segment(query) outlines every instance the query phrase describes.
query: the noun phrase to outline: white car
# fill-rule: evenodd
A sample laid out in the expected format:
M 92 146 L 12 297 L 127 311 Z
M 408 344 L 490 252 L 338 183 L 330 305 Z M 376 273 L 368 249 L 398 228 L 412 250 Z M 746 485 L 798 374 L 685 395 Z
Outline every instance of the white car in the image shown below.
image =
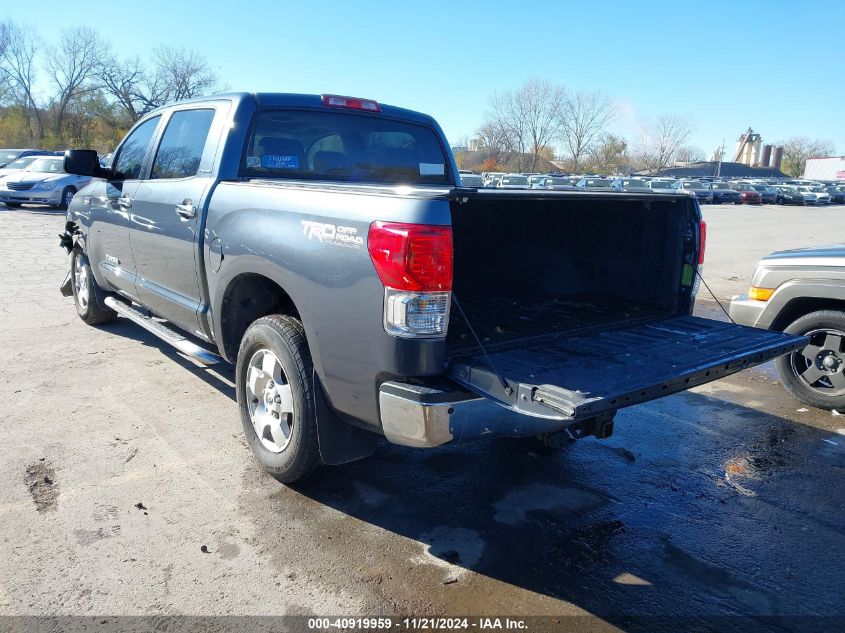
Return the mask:
M 0 180 L 0 201 L 8 207 L 16 208 L 24 204 L 41 204 L 59 208 L 66 208 L 77 191 L 89 183 L 92 178 L 69 174 L 64 171 L 64 156 L 39 156 L 27 167 Z
M 503 174 L 498 180 L 496 187 L 504 189 L 525 189 L 529 188 L 528 177 L 520 174 Z
M 789 188 L 800 193 L 804 196 L 805 204 L 818 204 L 818 199 L 816 194 L 811 191 L 809 187 L 805 186 L 795 186 Z
M 817 200 L 817 204 L 831 204 L 831 197 L 824 187 L 820 186 L 815 186 L 809 187 L 810 191 L 816 195 Z

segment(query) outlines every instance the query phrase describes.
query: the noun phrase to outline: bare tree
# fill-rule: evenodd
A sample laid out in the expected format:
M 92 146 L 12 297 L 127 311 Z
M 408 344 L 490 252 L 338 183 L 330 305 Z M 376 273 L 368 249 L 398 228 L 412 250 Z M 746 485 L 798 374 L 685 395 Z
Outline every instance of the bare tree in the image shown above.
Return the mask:
M 78 27 L 63 30 L 58 45 L 47 49 L 47 73 L 50 77 L 56 89 L 55 100 L 54 127 L 56 135 L 60 142 L 63 140 L 63 127 L 64 119 L 71 101 L 95 87 L 88 82 L 95 77 L 101 65 L 104 45 L 99 35 L 91 27 Z
M 565 93 L 563 87 L 555 86 L 544 80 L 530 79 L 520 89 L 493 95 L 490 100 L 491 109 L 481 129 L 492 138 L 501 143 L 505 150 L 517 153 L 518 166 L 522 171 L 527 167 L 534 171 L 542 148 L 546 147 L 557 134 L 560 123 L 560 111 Z M 528 164 L 526 156 L 531 156 Z
M 117 105 L 129 118 L 133 122 L 138 120 L 152 108 L 151 102 L 158 100 L 147 99 L 142 87 L 145 82 L 145 74 L 141 60 L 137 57 L 133 57 L 122 62 L 109 53 L 102 58 L 98 73 L 99 78 L 103 88 L 115 101 Z
M 787 174 L 796 177 L 801 177 L 804 173 L 807 159 L 811 158 L 829 156 L 834 153 L 834 146 L 830 141 L 822 140 L 813 140 L 803 137 L 794 137 L 783 143 L 783 150 L 782 171 Z
M 602 135 L 608 126 L 616 118 L 616 107 L 608 97 L 598 92 L 589 92 L 579 91 L 569 96 L 560 112 L 560 117 L 559 125 L 563 144 L 575 172 L 579 169 L 580 162 L 589 152 L 592 146 Z
M 152 84 L 159 89 L 150 92 L 160 92 L 164 94 L 167 101 L 181 100 L 210 94 L 218 89 L 218 79 L 216 75 L 209 67 L 206 60 L 195 51 L 182 48 L 160 47 L 155 50 L 153 57 L 154 69 Z
M 105 55 L 100 64 L 98 74 L 104 89 L 132 121 L 136 121 L 148 112 L 169 102 L 210 94 L 220 89 L 218 76 L 211 70 L 203 57 L 191 50 L 160 47 L 154 52 L 151 66 L 148 70 L 137 56 L 121 61 L 111 54 Z
M 683 163 L 695 163 L 704 161 L 706 156 L 704 152 L 700 147 L 694 146 L 683 146 L 678 148 L 675 157 L 675 161 Z
M 692 123 L 687 119 L 672 115 L 664 115 L 658 119 L 656 127 L 652 132 L 648 132 L 641 137 L 636 152 L 636 156 L 641 166 L 653 174 L 658 172 L 672 163 L 679 149 L 688 139 L 692 129 Z
M 36 54 L 40 43 L 36 33 L 29 26 L 22 26 L 10 21 L 4 21 L 0 26 L 4 45 L 0 54 L 0 65 L 3 69 L 5 77 L 17 103 L 26 108 L 30 108 L 36 123 L 36 139 L 40 141 L 43 133 L 41 111 L 36 101 L 34 90 L 36 78 Z

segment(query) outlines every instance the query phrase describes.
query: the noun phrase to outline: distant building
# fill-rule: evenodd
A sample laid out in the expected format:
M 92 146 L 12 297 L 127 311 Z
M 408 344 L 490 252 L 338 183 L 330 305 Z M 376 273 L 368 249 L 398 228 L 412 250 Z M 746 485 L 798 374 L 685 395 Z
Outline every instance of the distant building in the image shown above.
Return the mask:
M 833 157 L 813 158 L 807 159 L 803 177 L 810 180 L 841 180 L 845 181 L 845 156 Z

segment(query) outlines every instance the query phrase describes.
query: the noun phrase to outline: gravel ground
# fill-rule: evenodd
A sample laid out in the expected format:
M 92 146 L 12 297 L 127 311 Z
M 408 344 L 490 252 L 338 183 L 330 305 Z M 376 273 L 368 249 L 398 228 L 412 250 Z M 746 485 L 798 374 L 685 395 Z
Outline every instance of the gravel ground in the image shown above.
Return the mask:
M 5 238 L 0 260 L 0 403 L 0 615 L 355 614 L 588 615 L 609 628 L 668 628 L 708 626 L 709 617 L 745 615 L 759 629 L 795 628 L 767 616 L 845 616 L 841 587 L 845 548 L 845 418 L 803 407 L 786 394 L 768 365 L 700 388 L 619 412 L 615 435 L 607 441 L 585 440 L 552 455 L 538 455 L 517 441 L 489 441 L 428 451 L 385 445 L 369 460 L 324 471 L 305 485 L 286 487 L 258 471 L 244 442 L 234 400 L 233 370 L 200 368 L 126 320 L 100 328 L 86 327 L 57 290 L 68 265 L 55 236 L 63 227 L 63 214 L 0 208 L 0 229 Z M 769 250 L 841 239 L 830 231 L 845 209 L 708 207 L 709 237 L 706 277 L 722 297 L 745 290 L 757 258 Z M 715 316 L 713 308 L 702 302 L 700 312 Z

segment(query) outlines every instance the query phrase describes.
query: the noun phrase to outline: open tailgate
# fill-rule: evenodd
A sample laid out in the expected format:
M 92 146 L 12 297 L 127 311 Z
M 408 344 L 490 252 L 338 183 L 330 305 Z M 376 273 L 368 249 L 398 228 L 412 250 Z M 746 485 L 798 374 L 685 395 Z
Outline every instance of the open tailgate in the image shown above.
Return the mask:
M 807 338 L 691 316 L 683 316 L 648 322 L 613 326 L 588 333 L 573 333 L 515 342 L 503 349 L 472 352 L 455 358 L 450 362 L 449 377 L 473 391 L 496 401 L 503 406 L 536 417 L 579 420 L 681 391 L 706 383 L 799 349 L 807 344 Z

